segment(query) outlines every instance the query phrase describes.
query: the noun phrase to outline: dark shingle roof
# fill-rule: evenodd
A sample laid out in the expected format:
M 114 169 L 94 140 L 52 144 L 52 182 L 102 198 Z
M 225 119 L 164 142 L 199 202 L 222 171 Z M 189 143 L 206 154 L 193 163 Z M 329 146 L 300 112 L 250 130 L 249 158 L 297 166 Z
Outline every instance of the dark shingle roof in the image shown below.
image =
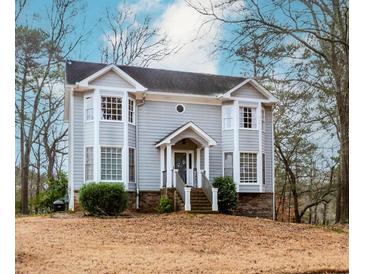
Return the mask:
M 212 95 L 224 93 L 245 80 L 246 78 L 227 76 L 199 73 L 177 71 L 129 66 L 117 66 L 150 91 L 156 91 L 191 94 L 208 95 Z M 68 84 L 74 84 L 86 78 L 109 64 L 74 61 L 68 61 L 66 64 L 66 80 Z

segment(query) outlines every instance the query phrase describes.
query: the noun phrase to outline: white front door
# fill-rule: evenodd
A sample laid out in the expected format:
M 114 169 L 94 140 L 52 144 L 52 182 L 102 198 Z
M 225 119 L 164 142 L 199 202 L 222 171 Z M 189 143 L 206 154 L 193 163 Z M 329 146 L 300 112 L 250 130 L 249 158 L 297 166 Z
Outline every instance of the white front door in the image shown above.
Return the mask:
M 178 173 L 185 183 L 190 186 L 193 186 L 193 180 L 194 160 L 194 155 L 193 151 L 190 151 L 174 150 L 173 156 L 174 169 L 178 170 Z

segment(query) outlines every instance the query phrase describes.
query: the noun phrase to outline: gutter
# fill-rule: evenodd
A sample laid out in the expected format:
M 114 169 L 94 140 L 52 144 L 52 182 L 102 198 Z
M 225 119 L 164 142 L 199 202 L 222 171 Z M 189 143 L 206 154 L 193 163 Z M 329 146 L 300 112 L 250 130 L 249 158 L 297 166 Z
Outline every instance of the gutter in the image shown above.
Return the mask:
M 142 103 L 136 104 L 136 153 L 137 151 L 136 156 L 136 208 L 138 211 L 139 207 L 139 203 L 140 199 L 139 195 L 140 191 L 139 186 L 139 162 L 139 107 L 144 105 L 145 103 L 145 93 L 143 93 Z

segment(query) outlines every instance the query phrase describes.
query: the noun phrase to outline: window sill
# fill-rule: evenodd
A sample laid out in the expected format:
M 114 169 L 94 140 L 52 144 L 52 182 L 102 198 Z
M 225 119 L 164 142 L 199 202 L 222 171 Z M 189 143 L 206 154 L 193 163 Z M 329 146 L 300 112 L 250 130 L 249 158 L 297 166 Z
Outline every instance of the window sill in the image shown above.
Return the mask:
M 137 124 L 129 122 L 127 123 L 130 125 L 134 125 L 135 126 Z
M 98 121 L 103 122 L 107 122 L 118 123 L 122 123 L 125 121 L 121 120 L 104 120 L 102 119 Z
M 259 186 L 261 184 L 257 183 L 243 183 L 241 182 L 238 184 L 242 186 L 247 185 L 255 185 Z
M 259 129 L 253 128 L 241 128 L 241 127 L 238 129 L 243 130 L 256 131 L 260 130 Z

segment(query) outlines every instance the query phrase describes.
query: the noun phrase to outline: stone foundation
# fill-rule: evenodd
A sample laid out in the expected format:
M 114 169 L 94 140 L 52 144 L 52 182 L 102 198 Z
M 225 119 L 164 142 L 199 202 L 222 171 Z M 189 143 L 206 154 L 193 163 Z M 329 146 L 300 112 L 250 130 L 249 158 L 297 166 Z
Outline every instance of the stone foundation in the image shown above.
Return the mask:
M 75 190 L 74 193 L 74 211 L 78 211 L 80 210 L 80 206 L 78 198 L 79 191 L 77 190 Z
M 273 193 L 238 193 L 237 210 L 236 208 L 235 214 L 240 215 L 253 217 L 268 218 L 272 219 L 273 215 Z
M 144 212 L 149 212 L 151 213 L 156 212 L 156 209 L 159 203 L 160 197 L 160 191 L 140 191 L 139 194 L 139 211 Z

